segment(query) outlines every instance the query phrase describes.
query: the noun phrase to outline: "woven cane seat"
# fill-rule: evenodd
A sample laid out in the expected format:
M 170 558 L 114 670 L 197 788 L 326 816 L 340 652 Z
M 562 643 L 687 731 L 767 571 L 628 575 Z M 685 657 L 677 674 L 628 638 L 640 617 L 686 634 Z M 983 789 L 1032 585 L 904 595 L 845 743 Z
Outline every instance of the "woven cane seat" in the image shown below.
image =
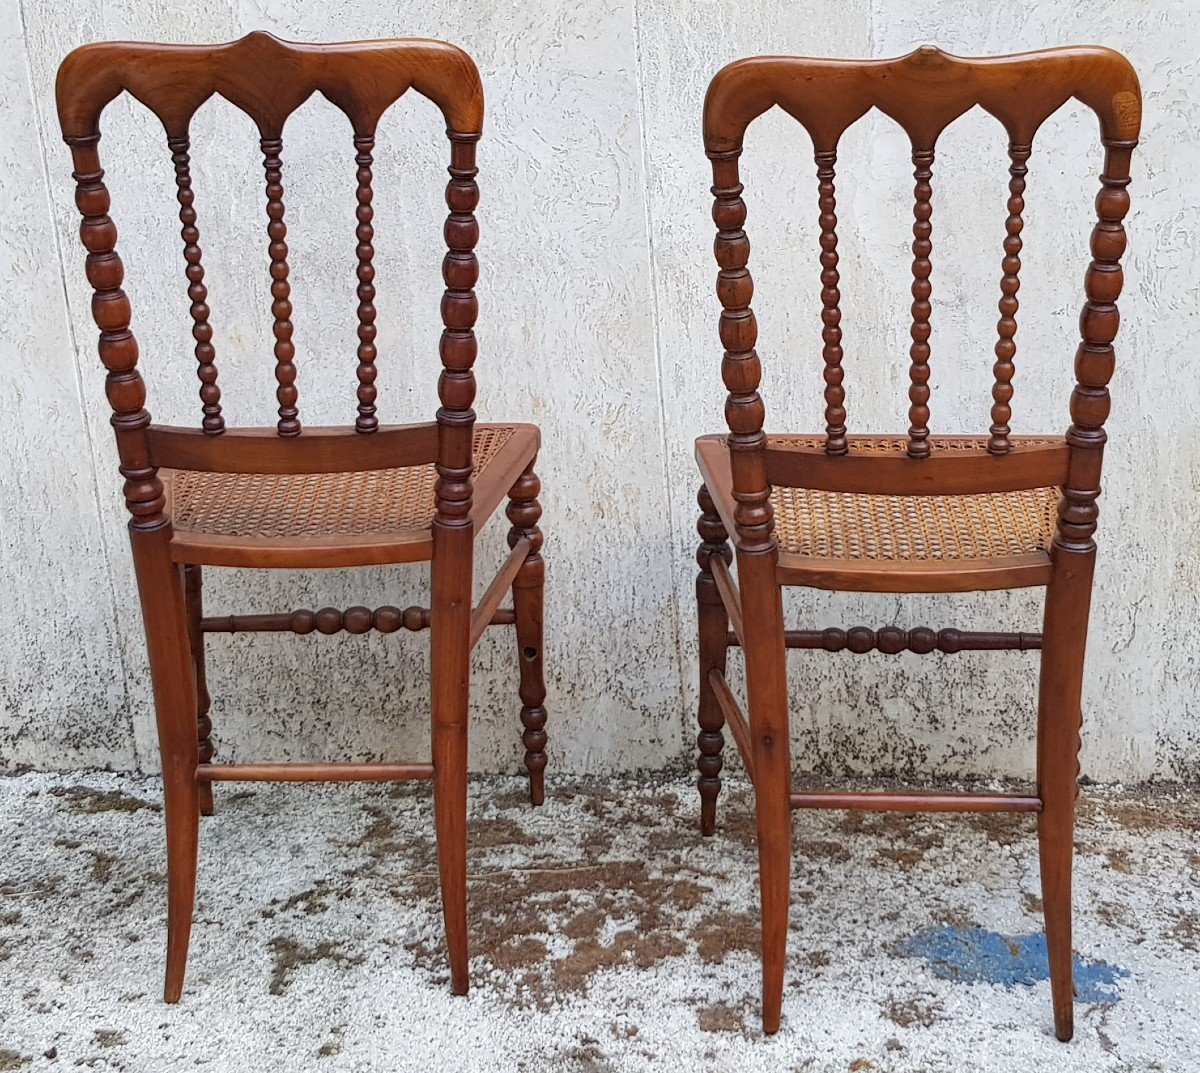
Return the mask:
M 1062 490 L 1052 487 L 1012 492 L 949 496 L 890 496 L 844 493 L 796 488 L 775 488 L 772 492 L 776 532 L 781 551 L 808 557 L 862 560 L 956 560 L 1011 556 L 1049 550 Z
M 950 575 L 961 574 L 960 590 L 1035 584 L 1049 568 L 1049 554 L 1062 493 L 1060 486 L 960 495 L 885 495 L 775 486 L 771 494 L 781 580 L 791 583 L 869 591 L 919 591 L 945 589 Z M 734 503 L 725 437 L 705 437 L 697 442 L 697 457 L 716 507 L 732 533 Z M 877 439 L 853 444 L 857 454 L 904 454 L 906 440 Z M 938 440 L 938 450 L 964 453 L 982 450 L 977 438 Z M 771 446 L 820 447 L 820 438 L 771 436 Z M 1022 440 L 1025 447 L 1052 445 L 1062 441 L 1027 437 Z
M 327 560 L 335 547 L 339 564 L 406 561 L 428 558 L 434 512 L 435 467 L 431 465 L 345 472 L 292 474 L 162 471 L 174 532 L 173 549 L 176 560 L 234 565 L 306 565 L 309 559 Z M 474 432 L 474 517 L 480 522 L 490 515 L 537 450 L 537 429 L 524 425 L 476 425 Z

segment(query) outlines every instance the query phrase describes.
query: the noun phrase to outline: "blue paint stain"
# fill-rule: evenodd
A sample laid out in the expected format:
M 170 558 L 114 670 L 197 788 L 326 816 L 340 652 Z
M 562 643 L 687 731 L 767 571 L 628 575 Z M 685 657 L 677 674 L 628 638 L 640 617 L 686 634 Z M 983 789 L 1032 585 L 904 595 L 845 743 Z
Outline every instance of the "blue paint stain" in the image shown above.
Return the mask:
M 961 983 L 992 983 L 1011 988 L 1017 985 L 1031 985 L 1049 978 L 1047 945 L 1044 933 L 1021 936 L 1010 936 L 979 928 L 961 928 L 943 926 L 918 933 L 901 945 L 900 952 L 903 956 L 920 958 L 928 962 L 935 976 Z M 1120 1000 L 1119 980 L 1130 975 L 1128 969 L 1102 961 L 1089 961 L 1076 956 L 1074 963 L 1074 973 L 1078 1002 L 1110 1005 Z

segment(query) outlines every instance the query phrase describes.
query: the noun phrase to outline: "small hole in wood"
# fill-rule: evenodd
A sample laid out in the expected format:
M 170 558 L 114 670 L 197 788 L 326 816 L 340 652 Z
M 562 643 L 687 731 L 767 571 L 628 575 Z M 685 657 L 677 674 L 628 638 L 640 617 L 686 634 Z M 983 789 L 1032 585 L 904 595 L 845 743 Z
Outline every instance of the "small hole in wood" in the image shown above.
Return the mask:
M 531 661 L 538 657 L 538 651 L 535 647 L 529 646 L 525 646 L 522 651 L 523 657 L 527 660 Z

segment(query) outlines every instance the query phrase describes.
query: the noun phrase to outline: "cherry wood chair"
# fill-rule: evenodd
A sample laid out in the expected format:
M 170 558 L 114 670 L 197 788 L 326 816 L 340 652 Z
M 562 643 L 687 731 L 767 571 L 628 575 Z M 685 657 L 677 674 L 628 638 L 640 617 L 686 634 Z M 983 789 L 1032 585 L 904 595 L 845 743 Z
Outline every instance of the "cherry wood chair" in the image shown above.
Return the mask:
M 542 803 L 546 745 L 542 650 L 543 586 L 536 426 L 477 424 L 474 412 L 477 298 L 475 146 L 482 132 L 483 92 L 474 62 L 455 46 L 425 39 L 318 45 L 291 44 L 261 32 L 217 47 L 104 42 L 79 48 L 65 59 L 57 77 L 57 103 L 63 135 L 72 153 L 87 273 L 119 453 L 153 684 L 164 784 L 169 896 L 165 1000 L 174 1003 L 182 992 L 196 881 L 199 816 L 211 812 L 213 782 L 432 779 L 441 884 L 453 992 L 468 988 L 466 889 L 467 727 L 471 651 L 489 625 L 514 624 L 520 651 L 520 694 L 531 802 Z M 403 629 L 432 631 L 432 763 L 214 764 L 204 667 L 205 633 L 254 631 L 390 633 Z M 377 419 L 372 157 L 378 119 L 410 87 L 434 102 L 444 114 L 450 146 L 439 393 L 436 421 L 385 427 Z M 287 117 L 317 91 L 348 116 L 357 174 L 357 409 L 347 427 L 301 427 L 283 196 L 282 134 Z M 216 93 L 247 113 L 258 125 L 263 156 L 278 422 L 274 428 L 225 427 L 190 172 L 189 125 L 198 108 Z M 100 113 L 121 92 L 128 92 L 162 120 L 174 169 L 203 418 L 198 429 L 152 424 L 138 356 L 98 151 Z M 431 561 L 431 607 L 358 607 L 210 618 L 201 613 L 203 567 L 317 568 Z M 472 606 L 475 535 L 508 495 L 509 556 L 477 606 Z
M 711 82 L 704 108 L 704 142 L 714 175 L 714 210 L 728 435 L 702 436 L 695 444 L 701 475 L 697 595 L 700 643 L 699 762 L 703 834 L 714 833 L 724 725 L 728 724 L 754 784 L 762 898 L 763 1024 L 769 1034 L 780 1026 L 788 919 L 792 808 L 1012 811 L 1036 814 L 1056 1035 L 1066 1041 L 1073 1032 L 1071 882 L 1084 652 L 1095 554 L 1094 536 L 1118 312 L 1130 161 L 1140 126 L 1140 86 L 1127 60 L 1097 47 L 1064 48 L 997 58 L 961 59 L 927 46 L 899 60 L 861 62 L 781 57 L 748 58 L 726 66 Z M 1036 793 L 1023 794 L 792 792 L 785 655 L 789 648 L 885 653 L 1041 648 Z M 899 123 L 910 136 L 914 181 L 909 433 L 897 437 L 847 435 L 834 185 L 837 148 L 841 134 L 874 106 Z M 930 436 L 931 180 L 936 138 L 948 124 L 976 105 L 994 115 L 1007 130 L 1011 163 L 989 433 L 975 438 Z M 776 104 L 800 122 L 812 137 L 818 186 L 826 430 L 815 436 L 765 434 L 747 235 L 738 164 L 747 125 Z M 1073 96 L 1097 113 L 1105 155 L 1096 210 L 1067 433 L 1057 438 L 1010 436 L 1026 167 L 1040 123 Z M 787 630 L 783 622 L 782 587 L 790 585 L 887 593 L 952 592 L 1045 586 L 1044 631 L 1040 634 L 884 629 Z M 725 680 L 728 647 L 743 647 L 748 705 L 744 715 Z

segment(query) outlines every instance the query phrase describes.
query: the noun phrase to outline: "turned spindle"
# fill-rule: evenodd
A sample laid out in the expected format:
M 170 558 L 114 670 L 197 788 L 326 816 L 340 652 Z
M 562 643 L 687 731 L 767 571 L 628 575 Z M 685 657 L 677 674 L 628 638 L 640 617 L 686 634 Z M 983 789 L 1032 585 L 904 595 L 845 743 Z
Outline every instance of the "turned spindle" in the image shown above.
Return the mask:
M 446 286 L 441 305 L 444 328 L 439 346 L 443 369 L 437 388 L 441 405 L 437 415 L 439 427 L 439 452 L 435 490 L 437 515 L 434 523 L 445 528 L 470 525 L 473 426 L 476 418 L 472 405 L 477 391 L 473 368 L 478 349 L 473 328 L 478 314 L 478 302 L 473 290 L 480 271 L 474 250 L 480 232 L 474 213 L 480 195 L 476 181 L 475 153 L 478 136 L 450 132 L 451 148 L 450 179 L 446 188 L 446 202 L 450 211 L 443 228 L 447 249 L 443 262 L 443 278 Z
M 204 282 L 205 276 L 191 180 L 189 138 L 185 135 L 168 138 L 175 176 L 190 305 L 189 312 L 191 318 L 198 377 L 201 383 L 199 393 L 202 404 L 202 429 L 211 436 L 221 433 L 225 428 L 220 401 L 221 395 L 217 380 L 216 354 L 212 341 L 213 332 L 209 321 L 208 292 Z
M 282 139 L 265 137 L 260 140 L 266 183 L 269 246 L 275 367 L 279 421 L 276 428 L 280 436 L 296 436 L 301 430 L 298 407 L 297 370 L 294 362 L 295 354 L 290 293 L 287 235 L 282 177 Z
M 910 367 L 910 423 L 907 452 L 912 459 L 929 457 L 931 449 L 929 442 L 930 358 L 931 275 L 932 229 L 931 181 L 934 150 L 929 149 L 914 149 L 912 156 L 914 168 L 914 215 L 912 251 L 912 285 Z
M 358 317 L 357 376 L 358 380 L 356 430 L 365 433 L 375 432 L 378 427 L 376 412 L 376 344 L 377 330 L 376 325 L 374 247 L 372 170 L 374 135 L 357 135 L 354 140 L 357 167 L 356 210 L 356 237 Z
M 818 185 L 820 244 L 823 359 L 825 388 L 826 453 L 835 456 L 844 455 L 848 452 L 846 420 L 840 301 L 840 284 L 836 206 L 835 176 L 836 150 L 816 152 Z
M 728 615 L 712 572 L 711 557 L 718 554 L 726 563 L 732 563 L 733 557 L 726 531 L 707 487 L 702 484 L 696 497 L 700 512 L 696 527 L 700 540 L 696 556 L 698 571 L 696 582 L 700 636 L 699 696 L 697 747 L 697 786 L 701 801 L 701 833 L 708 836 L 715 831 L 716 807 L 721 785 L 724 716 L 709 677 L 714 669 L 724 676 L 726 668 Z
M 998 306 L 1000 317 L 997 326 L 998 339 L 995 348 L 994 380 L 988 450 L 992 455 L 1006 455 L 1011 447 L 1009 439 L 1015 365 L 1019 281 L 1021 262 L 1024 198 L 1028 161 L 1032 147 L 1025 145 L 1009 144 L 1010 172 L 1008 209 L 1002 266 L 1001 295 Z
M 145 408 L 146 394 L 144 382 L 137 369 L 138 343 L 130 328 L 131 312 L 128 298 L 122 288 L 124 268 L 116 249 L 117 229 L 109 215 L 110 195 L 104 183 L 98 155 L 99 134 L 65 138 L 72 151 L 76 186 L 75 201 L 82 218 L 79 237 L 87 251 L 86 274 L 93 289 L 92 314 L 99 331 L 98 354 L 107 371 L 106 393 L 113 412 L 111 421 L 116 434 L 126 504 L 134 530 L 151 531 L 170 525 L 164 513 L 165 498 L 156 467 L 151 466 L 146 431 L 152 418 Z
M 538 497 L 542 485 L 534 470 L 536 457 L 529 464 L 510 492 L 506 515 L 511 525 L 507 540 L 511 550 L 523 538 L 530 540 L 530 548 L 513 584 L 513 595 L 519 653 L 522 742 L 525 750 L 524 763 L 529 776 L 531 801 L 537 806 L 544 802 L 544 772 L 547 765 L 546 696 L 543 667 L 543 626 L 542 589 L 544 581 L 544 565 L 541 554 L 543 535 L 538 525 L 543 512 Z

